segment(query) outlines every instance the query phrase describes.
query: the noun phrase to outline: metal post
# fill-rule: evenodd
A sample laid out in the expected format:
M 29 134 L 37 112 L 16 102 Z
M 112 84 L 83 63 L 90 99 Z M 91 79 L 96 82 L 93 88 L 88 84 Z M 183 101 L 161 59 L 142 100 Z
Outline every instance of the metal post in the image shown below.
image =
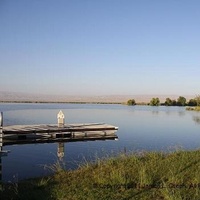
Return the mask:
M 3 112 L 0 112 L 0 152 L 2 152 L 3 148 Z M 2 183 L 2 163 L 1 154 L 0 157 L 0 183 Z
M 3 112 L 0 112 L 0 127 L 3 127 Z
M 0 155 L 0 187 L 1 187 L 3 186 L 1 185 L 2 183 L 2 159 Z M 3 188 L 0 188 L 1 189 Z
M 0 153 L 2 151 L 3 145 L 3 112 L 0 112 Z

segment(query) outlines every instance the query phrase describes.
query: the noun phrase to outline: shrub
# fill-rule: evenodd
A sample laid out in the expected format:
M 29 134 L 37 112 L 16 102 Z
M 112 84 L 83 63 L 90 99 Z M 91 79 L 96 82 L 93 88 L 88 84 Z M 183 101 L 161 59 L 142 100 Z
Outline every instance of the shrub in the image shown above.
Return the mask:
M 197 103 L 197 106 L 200 106 L 200 95 L 197 95 L 195 99 Z
M 185 106 L 186 104 L 186 98 L 182 96 L 180 96 L 177 100 L 177 105 L 180 106 Z
M 172 106 L 172 102 L 173 103 L 171 99 L 170 98 L 166 98 L 165 105 L 168 106 Z
M 188 103 L 188 106 L 197 106 L 197 101 L 194 99 L 190 99 Z
M 136 105 L 136 103 L 134 99 L 130 99 L 127 101 L 127 105 Z
M 160 101 L 159 98 L 152 98 L 151 102 L 150 100 L 150 105 L 153 106 L 159 106 L 160 105 Z

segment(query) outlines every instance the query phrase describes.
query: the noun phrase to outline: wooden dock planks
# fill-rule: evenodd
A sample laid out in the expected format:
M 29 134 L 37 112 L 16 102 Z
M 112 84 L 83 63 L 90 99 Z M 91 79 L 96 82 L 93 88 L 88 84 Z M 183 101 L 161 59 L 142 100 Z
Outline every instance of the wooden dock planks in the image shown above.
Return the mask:
M 115 134 L 118 129 L 118 127 L 103 123 L 89 123 L 85 124 L 67 124 L 60 127 L 56 124 L 51 124 L 29 125 L 21 125 L 3 126 L 3 146 L 7 145 L 20 144 L 42 143 L 65 142 L 81 141 L 96 140 L 103 140 L 118 139 L 117 135 Z
M 103 123 L 94 123 L 90 124 L 73 124 L 65 125 L 61 127 L 58 127 L 58 125 L 52 125 L 54 124 L 48 125 L 43 124 L 39 125 L 19 125 L 5 126 L 3 127 L 3 131 L 4 135 L 9 134 L 21 134 L 26 133 L 24 134 L 33 133 L 44 133 L 63 132 L 75 132 L 94 131 L 115 130 L 118 130 L 118 128 L 114 126 Z

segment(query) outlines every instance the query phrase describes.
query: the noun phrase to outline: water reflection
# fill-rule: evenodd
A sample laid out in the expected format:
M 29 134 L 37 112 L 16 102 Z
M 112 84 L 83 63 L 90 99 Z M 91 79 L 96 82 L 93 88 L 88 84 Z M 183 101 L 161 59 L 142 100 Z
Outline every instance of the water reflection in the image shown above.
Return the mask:
M 70 143 L 74 143 L 82 141 L 86 142 L 87 141 L 94 141 L 95 143 L 95 140 L 102 141 L 111 140 L 115 140 L 118 138 L 116 134 L 111 137 L 98 138 L 86 138 L 78 140 L 74 140 L 66 142 L 53 142 L 58 145 L 57 146 L 56 152 L 52 152 L 53 155 L 57 155 L 57 159 L 62 162 L 67 162 L 66 156 L 65 153 L 65 145 Z M 3 180 L 3 176 L 4 172 L 3 167 L 3 161 L 2 157 L 7 157 L 12 156 L 10 157 L 14 156 L 9 154 L 15 153 L 14 151 L 12 152 L 4 150 L 2 145 L 0 153 L 0 183 L 4 182 L 4 181 L 8 181 L 7 177 L 6 176 L 6 180 Z M 31 160 L 24 160 L 23 157 L 25 155 L 21 155 L 23 156 L 16 158 L 20 160 L 20 163 L 23 159 L 23 164 L 22 168 L 26 166 L 30 161 Z M 29 156 L 31 157 L 33 153 L 32 151 L 23 152 L 25 154 L 29 157 Z M 23 144 L 19 143 L 20 145 L 16 147 L 20 149 L 23 147 L 21 146 L 26 146 L 26 145 L 25 141 Z M 12 177 L 18 177 L 18 173 L 15 175 L 14 176 L 15 172 L 12 172 Z M 20 180 L 25 178 L 21 173 L 20 178 Z M 11 146 L 15 146 L 16 144 L 16 141 L 15 144 L 7 146 L 9 148 L 11 148 Z M 18 181 L 18 178 L 17 179 L 13 179 L 12 182 L 14 182 Z M 43 157 L 42 154 L 40 159 L 43 160 Z M 43 145 L 45 143 L 44 141 Z M 16 167 L 14 166 L 13 166 L 14 168 Z M 51 143 L 53 143 L 52 141 Z M 27 144 L 29 144 L 28 142 Z M 4 164 L 6 164 L 5 162 Z M 45 164 L 46 166 L 46 163 Z M 33 178 L 33 175 L 32 176 Z
M 200 124 L 200 117 L 198 116 L 193 116 L 193 119 L 196 124 Z
M 154 115 L 158 115 L 159 113 L 159 111 L 157 110 L 153 110 L 152 113 Z
M 1 146 L 0 153 L 0 183 L 2 183 L 2 167 L 3 169 L 2 161 L 2 157 L 7 156 L 9 152 L 10 151 L 5 151 L 3 150 L 3 146 Z
M 3 147 L 1 147 L 0 156 L 0 183 L 4 182 L 3 181 L 2 176 L 3 178 L 3 166 L 2 157 L 9 156 L 9 151 L 3 151 Z M 58 142 L 60 143 L 56 143 L 58 144 L 57 151 L 57 156 L 59 160 L 59 161 L 63 161 L 64 155 L 64 142 Z
M 0 182 L 2 182 L 2 160 L 0 155 Z
M 185 111 L 182 111 L 178 112 L 179 116 L 181 117 L 185 115 Z
M 64 156 L 64 144 L 65 143 L 62 142 L 58 143 L 57 154 L 57 155 L 60 161 L 62 161 Z

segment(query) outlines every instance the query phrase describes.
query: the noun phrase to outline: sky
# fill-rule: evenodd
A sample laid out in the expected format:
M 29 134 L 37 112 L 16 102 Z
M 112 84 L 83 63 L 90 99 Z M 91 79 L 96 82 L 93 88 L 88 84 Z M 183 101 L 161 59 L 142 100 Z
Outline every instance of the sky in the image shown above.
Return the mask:
M 0 0 L 0 91 L 32 93 L 36 94 L 67 95 L 149 95 L 153 94 L 164 95 L 195 95 L 200 93 L 200 0 L 194 0 L 16 0 Z

